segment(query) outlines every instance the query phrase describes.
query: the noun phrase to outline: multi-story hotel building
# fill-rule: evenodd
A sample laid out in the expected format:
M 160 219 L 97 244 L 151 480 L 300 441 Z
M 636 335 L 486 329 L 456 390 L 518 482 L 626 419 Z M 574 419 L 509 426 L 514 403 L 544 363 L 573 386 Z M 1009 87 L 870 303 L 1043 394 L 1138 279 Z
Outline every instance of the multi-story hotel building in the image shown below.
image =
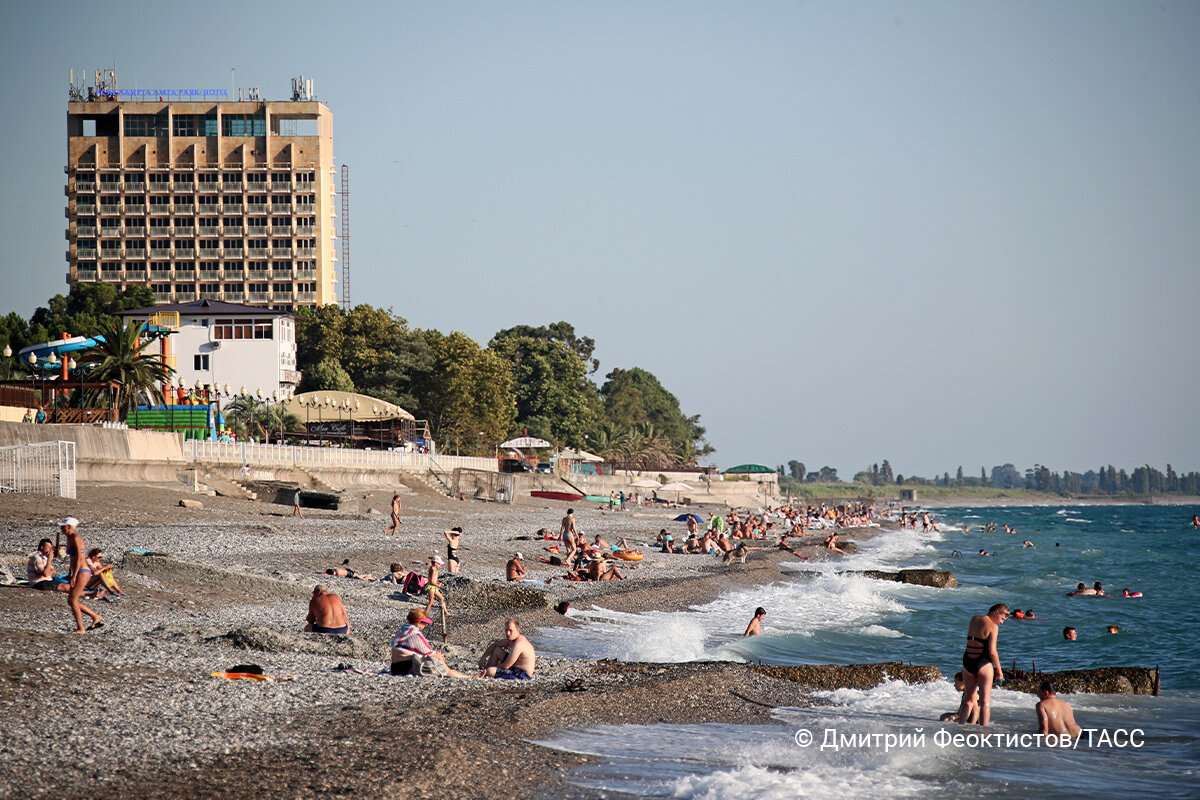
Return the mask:
M 332 116 L 328 106 L 316 101 L 121 101 L 121 94 L 74 96 L 68 103 L 67 234 L 68 283 L 97 282 L 149 285 L 160 305 L 206 299 L 265 306 L 280 310 L 337 303 L 335 236 L 336 193 L 332 149 Z

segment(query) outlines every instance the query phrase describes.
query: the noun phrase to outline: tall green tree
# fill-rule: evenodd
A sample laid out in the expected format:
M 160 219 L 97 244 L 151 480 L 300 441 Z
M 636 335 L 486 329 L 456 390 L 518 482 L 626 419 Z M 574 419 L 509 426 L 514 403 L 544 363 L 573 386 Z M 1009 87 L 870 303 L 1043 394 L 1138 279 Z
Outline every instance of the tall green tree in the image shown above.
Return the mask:
M 124 327 L 119 321 L 115 321 L 100 334 L 105 338 L 96 347 L 86 352 L 80 363 L 90 381 L 114 381 L 119 385 L 114 404 L 122 411 L 140 396 L 153 403 L 163 402 L 161 386 L 169 381 L 175 371 L 162 362 L 158 353 L 149 351 L 154 338 L 140 338 L 141 326 L 138 322 Z
M 664 387 L 654 375 L 643 369 L 635 367 L 630 369 L 615 369 L 608 374 L 600 392 L 605 417 L 612 423 L 630 427 L 641 424 L 651 424 L 658 438 L 671 443 L 669 449 L 682 457 L 685 451 L 691 455 L 693 463 L 696 457 L 707 455 L 713 450 L 704 439 L 705 429 L 699 425 L 699 416 L 687 417 L 682 412 L 677 398 Z
M 433 376 L 420 409 L 433 425 L 435 438 L 445 447 L 489 454 L 495 445 L 507 437 L 516 416 L 516 407 L 509 364 L 497 354 L 481 348 L 473 339 L 458 331 L 447 336 L 435 331 L 425 331 L 424 335 L 434 355 Z
M 493 342 L 508 338 L 530 338 L 561 342 L 577 354 L 584 364 L 589 375 L 595 372 L 599 366 L 599 361 L 593 357 L 595 344 L 592 338 L 584 336 L 577 336 L 572 325 L 564 321 L 537 327 L 521 325 L 499 331 L 493 338 Z
M 587 367 L 577 351 L 565 342 L 553 339 L 513 335 L 503 331 L 489 342 L 489 349 L 508 363 L 512 374 L 516 408 L 515 428 L 527 428 L 530 434 L 551 440 L 556 444 L 577 447 L 583 446 L 584 435 L 593 425 L 598 404 L 595 386 L 587 378 Z

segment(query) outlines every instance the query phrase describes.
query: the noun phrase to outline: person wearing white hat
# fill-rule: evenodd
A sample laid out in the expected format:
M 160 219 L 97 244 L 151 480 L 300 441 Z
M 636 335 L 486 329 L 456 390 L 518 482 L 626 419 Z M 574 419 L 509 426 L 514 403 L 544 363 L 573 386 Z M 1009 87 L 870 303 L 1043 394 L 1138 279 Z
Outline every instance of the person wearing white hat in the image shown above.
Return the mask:
M 527 572 L 522 563 L 523 556 L 520 552 L 516 552 L 511 560 L 509 560 L 506 566 L 506 577 L 509 582 L 518 581 L 524 578 Z
M 86 566 L 85 561 L 87 550 L 85 542 L 77 531 L 79 520 L 73 517 L 67 517 L 59 522 L 60 531 L 56 537 L 55 552 L 58 552 L 62 537 L 66 538 L 66 555 L 70 558 L 68 604 L 76 624 L 76 633 L 82 634 L 89 630 L 94 630 L 103 627 L 102 617 L 82 603 L 81 598 L 85 588 L 92 577 L 92 570 Z M 83 614 L 87 614 L 92 620 L 91 625 L 85 629 L 83 623 Z
M 428 615 L 435 601 L 439 602 L 442 610 L 443 618 L 449 616 L 444 596 L 441 591 L 442 587 L 438 580 L 439 568 L 445 563 L 440 556 L 435 554 L 430 557 L 430 564 L 427 576 L 427 582 L 423 589 L 429 597 L 424 611 Z

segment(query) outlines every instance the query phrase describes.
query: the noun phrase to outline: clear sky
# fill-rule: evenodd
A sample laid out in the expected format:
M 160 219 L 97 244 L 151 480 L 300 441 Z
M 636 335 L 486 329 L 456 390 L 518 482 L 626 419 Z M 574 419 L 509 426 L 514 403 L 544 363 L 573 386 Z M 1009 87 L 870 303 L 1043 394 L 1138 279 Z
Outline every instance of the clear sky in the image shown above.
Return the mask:
M 1200 469 L 1200 45 L 1200 2 L 677 2 L 103 3 L 44 2 L 5 6 L 0 41 L 6 84 L 0 207 L 2 312 L 28 313 L 65 287 L 65 121 L 68 69 L 117 65 L 120 88 L 222 88 L 258 85 L 266 99 L 286 99 L 294 74 L 309 76 L 334 115 L 335 157 L 351 168 L 353 301 L 392 308 L 414 326 L 463 331 L 484 344 L 503 327 L 565 320 L 596 340 L 602 370 L 640 366 L 653 372 L 707 428 L 719 464 L 802 462 L 810 469 L 833 465 L 845 477 L 886 457 L 899 473 L 927 475 L 1005 464 L 1082 470 L 1105 463 Z

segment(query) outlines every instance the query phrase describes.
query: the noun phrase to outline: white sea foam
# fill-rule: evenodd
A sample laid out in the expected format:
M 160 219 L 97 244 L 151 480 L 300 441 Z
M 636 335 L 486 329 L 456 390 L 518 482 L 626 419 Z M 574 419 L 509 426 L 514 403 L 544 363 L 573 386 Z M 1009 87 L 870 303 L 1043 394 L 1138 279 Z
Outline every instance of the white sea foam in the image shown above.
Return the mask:
M 708 603 L 685 611 L 630 614 L 595 607 L 586 610 L 572 609 L 569 617 L 584 624 L 573 627 L 542 629 L 533 636 L 535 647 L 546 654 L 596 659 L 605 658 L 638 661 L 677 662 L 709 658 L 742 661 L 752 657 L 741 635 L 756 605 L 769 609 L 763 628 L 765 636 L 806 636 L 818 631 L 841 631 L 862 634 L 869 625 L 877 627 L 866 635 L 899 637 L 903 635 L 879 623 L 908 612 L 902 598 L 933 589 L 878 582 L 862 576 L 825 574 L 729 592 Z

